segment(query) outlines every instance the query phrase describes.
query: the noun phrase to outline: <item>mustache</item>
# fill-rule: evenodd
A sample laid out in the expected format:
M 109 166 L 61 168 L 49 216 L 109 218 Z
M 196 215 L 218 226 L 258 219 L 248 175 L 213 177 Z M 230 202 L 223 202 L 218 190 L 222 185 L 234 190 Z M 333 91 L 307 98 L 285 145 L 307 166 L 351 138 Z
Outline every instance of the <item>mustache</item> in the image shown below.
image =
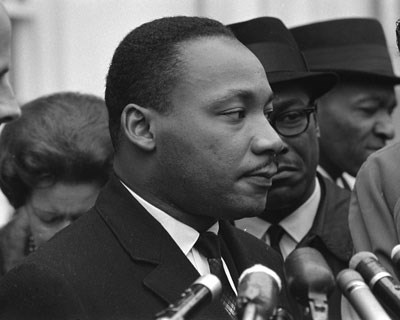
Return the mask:
M 250 173 L 254 173 L 260 171 L 261 171 L 267 168 L 273 164 L 278 167 L 278 161 L 277 156 L 275 153 L 268 158 L 268 160 L 262 163 L 251 170 Z

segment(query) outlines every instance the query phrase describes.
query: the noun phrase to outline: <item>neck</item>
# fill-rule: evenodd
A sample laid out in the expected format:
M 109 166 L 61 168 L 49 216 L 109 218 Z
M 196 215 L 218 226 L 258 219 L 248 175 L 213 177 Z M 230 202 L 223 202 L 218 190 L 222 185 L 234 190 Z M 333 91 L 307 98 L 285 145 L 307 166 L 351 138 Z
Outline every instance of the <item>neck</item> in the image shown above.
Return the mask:
M 200 215 L 191 214 L 184 211 L 171 202 L 167 201 L 155 193 L 154 192 L 155 188 L 148 189 L 144 186 L 140 186 L 136 183 L 133 183 L 123 178 L 120 178 L 126 186 L 143 199 L 155 207 L 159 209 L 172 217 L 177 220 L 191 227 L 201 233 L 207 230 L 214 224 L 218 221 L 217 219 L 212 217 Z
M 343 170 L 334 164 L 326 154 L 320 149 L 321 150 L 320 153 L 319 164 L 330 176 L 334 180 L 335 180 L 340 177 L 343 173 Z
M 272 224 L 277 224 L 284 219 L 293 213 L 296 209 L 291 208 L 293 207 L 287 208 L 284 207 L 280 208 L 270 208 L 268 207 L 259 217 L 264 220 L 267 221 Z

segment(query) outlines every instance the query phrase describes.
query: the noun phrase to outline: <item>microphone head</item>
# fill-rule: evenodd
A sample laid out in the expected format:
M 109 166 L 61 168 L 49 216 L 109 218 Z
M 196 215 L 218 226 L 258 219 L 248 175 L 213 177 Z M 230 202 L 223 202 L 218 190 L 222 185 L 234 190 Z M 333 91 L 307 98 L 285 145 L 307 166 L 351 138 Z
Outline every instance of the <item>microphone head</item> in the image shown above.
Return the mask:
M 396 264 L 399 262 L 400 258 L 400 254 L 398 254 L 400 251 L 400 244 L 399 244 L 394 247 L 393 248 L 391 253 L 391 257 L 392 261 Z
M 192 285 L 199 284 L 207 288 L 210 292 L 212 301 L 213 301 L 219 298 L 222 291 L 222 285 L 218 277 L 212 274 L 207 274 L 198 278 Z
M 356 271 L 352 269 L 344 269 L 338 273 L 336 279 L 339 288 L 341 289 L 343 293 L 347 292 L 350 287 L 354 286 L 355 283 L 366 286 L 366 285 L 361 275 Z
M 360 262 L 365 261 L 372 261 L 370 260 L 378 261 L 378 259 L 375 254 L 372 253 L 367 251 L 361 251 L 352 256 L 352 257 L 349 262 L 349 267 L 352 269 L 356 269 Z
M 303 305 L 308 306 L 309 292 L 326 294 L 328 297 L 335 287 L 335 280 L 330 268 L 320 252 L 313 248 L 307 247 L 302 247 L 294 250 L 285 260 L 284 269 L 287 282 L 290 291 L 295 298 Z
M 254 265 L 254 266 L 243 271 L 239 279 L 237 304 L 239 317 L 244 312 L 245 308 L 248 304 L 254 304 L 257 310 L 257 315 L 262 315 L 261 319 L 269 319 L 278 303 L 279 292 L 280 292 L 282 286 L 280 277 L 272 270 L 262 265 Z

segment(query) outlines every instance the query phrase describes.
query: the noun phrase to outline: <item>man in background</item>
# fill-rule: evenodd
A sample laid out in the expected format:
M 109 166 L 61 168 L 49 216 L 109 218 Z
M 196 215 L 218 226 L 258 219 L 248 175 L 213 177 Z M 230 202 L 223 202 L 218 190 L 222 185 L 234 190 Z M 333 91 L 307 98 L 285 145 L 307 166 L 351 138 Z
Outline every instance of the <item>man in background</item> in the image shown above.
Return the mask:
M 279 19 L 269 17 L 264 17 L 231 25 L 232 32 L 262 61 L 274 94 L 274 108 L 270 120 L 272 125 L 281 137 L 285 147 L 278 157 L 278 173 L 274 176 L 272 186 L 268 194 L 266 209 L 259 217 L 244 218 L 235 222 L 236 226 L 265 241 L 281 253 L 284 259 L 297 247 L 311 247 L 317 249 L 325 259 L 335 275 L 347 266 L 352 253 L 352 246 L 347 222 L 350 192 L 340 188 L 327 179 L 317 174 L 319 130 L 315 100 L 335 86 L 337 78 L 334 74 L 319 72 L 309 72 L 295 41 L 290 32 Z M 341 297 L 340 289 L 336 289 L 329 299 L 329 319 L 341 319 L 340 309 Z
M 276 157 L 282 150 L 283 143 L 268 121 L 272 108 L 272 93 L 261 62 L 225 27 L 215 20 L 193 17 L 173 17 L 159 19 L 142 25 L 128 34 L 116 49 L 108 72 L 105 97 L 109 115 L 109 127 L 115 151 L 114 162 L 115 174 L 101 192 L 93 209 L 44 244 L 23 263 L 6 274 L 0 282 L 0 318 L 25 319 L 149 319 L 175 301 L 200 275 L 217 272 L 223 284 L 222 297 L 203 310 L 197 319 L 232 319 L 236 317 L 235 302 L 238 277 L 247 268 L 259 263 L 271 268 L 283 279 L 282 260 L 276 252 L 257 239 L 235 228 L 227 221 L 260 214 L 265 207 L 267 194 L 277 170 Z M 284 288 L 279 305 L 286 305 Z M 212 256 L 207 249 L 215 249 Z
M 397 281 L 400 281 L 399 275 L 392 263 L 391 254 L 394 247 L 399 244 L 400 234 L 400 174 L 399 170 L 400 152 L 400 142 L 396 142 L 384 148 L 370 157 L 361 168 L 357 176 L 355 185 L 352 196 L 349 213 L 349 225 L 356 252 L 363 251 L 368 251 L 372 252 L 377 256 L 379 260 Z M 397 45 L 400 53 L 400 25 L 397 21 L 396 35 Z
M 9 81 L 9 73 L 11 61 L 11 46 L 12 42 L 11 35 L 11 22 L 5 9 L 2 3 L 0 1 L 0 124 L 8 122 L 19 117 L 20 113 L 20 108 L 17 102 L 10 84 Z M 3 193 L 0 190 L 0 227 L 7 222 L 8 219 L 13 210 Z
M 397 104 L 394 92 L 394 86 L 400 83 L 400 78 L 394 74 L 382 26 L 377 20 L 366 18 L 356 18 L 334 20 L 315 23 L 290 29 L 304 55 L 311 71 L 333 71 L 339 75 L 339 82 L 335 88 L 318 100 L 319 111 L 318 118 L 320 129 L 320 166 L 319 171 L 342 187 L 352 188 L 355 177 L 360 167 L 370 154 L 382 148 L 395 134 L 392 118 L 392 113 Z
M 11 23 L 6 11 L 2 4 L 0 2 L 0 124 L 8 122 L 19 117 L 21 112 L 18 104 L 15 98 L 13 91 L 9 82 L 9 73 L 11 61 Z

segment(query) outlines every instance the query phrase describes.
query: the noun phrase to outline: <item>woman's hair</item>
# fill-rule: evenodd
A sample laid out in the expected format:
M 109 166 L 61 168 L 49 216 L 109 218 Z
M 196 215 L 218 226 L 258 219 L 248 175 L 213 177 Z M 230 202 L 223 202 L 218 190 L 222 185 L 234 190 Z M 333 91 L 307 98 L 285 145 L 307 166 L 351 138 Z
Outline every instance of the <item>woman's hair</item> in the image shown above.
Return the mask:
M 103 99 L 92 95 L 72 92 L 62 92 L 38 98 L 22 106 L 22 116 L 17 120 L 6 125 L 0 136 L 0 187 L 13 206 L 17 208 L 25 204 L 33 189 L 44 184 L 50 186 L 58 182 L 71 183 L 94 182 L 103 185 L 108 179 L 112 166 L 113 150 L 109 133 L 107 110 Z

